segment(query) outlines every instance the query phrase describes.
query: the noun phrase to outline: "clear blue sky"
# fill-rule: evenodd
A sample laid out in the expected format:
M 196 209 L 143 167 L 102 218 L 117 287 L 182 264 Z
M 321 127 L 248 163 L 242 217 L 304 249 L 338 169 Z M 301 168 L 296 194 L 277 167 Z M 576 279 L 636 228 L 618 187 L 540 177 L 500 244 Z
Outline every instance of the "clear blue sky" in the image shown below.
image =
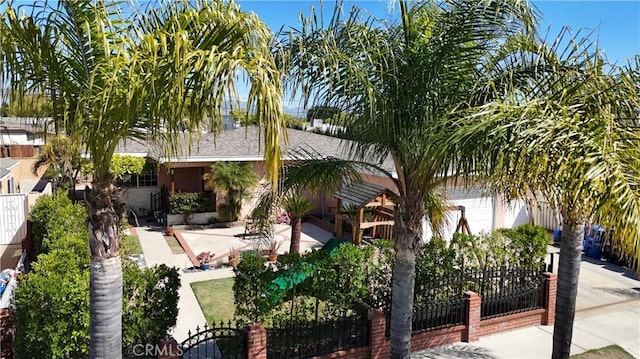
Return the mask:
M 640 53 L 640 0 L 615 1 L 611 0 L 576 0 L 570 1 L 538 0 L 532 2 L 541 13 L 539 32 L 544 35 L 549 31 L 548 39 L 553 39 L 564 26 L 569 26 L 574 34 L 579 30 L 583 29 L 581 33 L 585 35 L 592 30 L 596 29 L 596 33 L 592 35 L 611 62 L 622 62 Z M 309 15 L 311 6 L 319 8 L 320 1 L 300 0 L 236 0 L 244 11 L 253 11 L 276 32 L 283 26 L 299 27 L 299 14 Z M 347 0 L 344 5 L 345 9 L 355 5 L 365 9 L 374 16 L 392 20 L 398 17 L 397 4 L 394 10 L 386 0 Z M 325 15 L 330 16 L 335 2 L 324 0 Z M 297 104 L 289 104 L 288 112 L 294 112 L 293 108 Z

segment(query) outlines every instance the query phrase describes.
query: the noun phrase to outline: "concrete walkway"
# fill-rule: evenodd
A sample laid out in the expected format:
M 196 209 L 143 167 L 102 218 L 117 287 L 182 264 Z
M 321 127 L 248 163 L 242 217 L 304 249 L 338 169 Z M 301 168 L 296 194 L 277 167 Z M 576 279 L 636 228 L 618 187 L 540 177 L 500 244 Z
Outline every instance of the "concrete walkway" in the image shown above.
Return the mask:
M 172 334 L 177 341 L 181 342 L 188 338 L 188 333 L 205 324 L 206 320 L 191 287 L 191 283 L 215 279 L 233 277 L 233 270 L 229 267 L 202 271 L 198 270 L 194 271 L 187 269 L 194 266 L 186 254 L 173 254 L 165 239 L 163 230 L 159 227 L 137 227 L 136 229 L 147 265 L 152 266 L 160 264 L 176 267 L 180 270 L 181 286 L 179 290 L 178 316 L 176 326 Z M 216 253 L 216 257 L 225 258 L 232 246 L 238 249 L 251 249 L 251 241 L 238 239 L 235 234 L 244 233 L 244 226 L 224 229 L 209 229 L 194 231 L 180 231 L 196 255 L 201 251 L 209 250 Z M 318 248 L 331 237 L 331 234 L 313 225 L 304 222 L 301 240 L 301 250 L 306 250 L 312 248 Z M 283 242 L 280 252 L 289 251 L 289 235 L 290 227 L 286 225 L 277 225 L 276 236 Z

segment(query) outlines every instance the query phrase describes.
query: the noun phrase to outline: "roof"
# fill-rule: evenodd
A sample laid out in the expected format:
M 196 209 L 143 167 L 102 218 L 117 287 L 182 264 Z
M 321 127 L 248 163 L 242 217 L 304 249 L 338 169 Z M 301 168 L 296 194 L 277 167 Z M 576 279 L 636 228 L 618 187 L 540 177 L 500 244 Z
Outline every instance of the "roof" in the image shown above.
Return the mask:
M 14 159 L 8 158 L 0 158 L 0 168 L 3 169 L 8 170 L 10 169 L 19 163 L 19 161 Z
M 11 174 L 11 172 L 5 169 L 1 168 L 0 169 L 0 180 L 5 178 L 7 175 Z
M 384 193 L 392 193 L 392 191 L 383 186 L 382 186 L 367 182 L 352 181 L 347 184 L 342 186 L 334 195 L 334 197 L 340 199 L 344 205 L 354 205 L 360 208 L 371 202 Z
M 258 128 L 254 126 L 223 131 L 217 134 L 209 133 L 202 134 L 199 143 L 192 146 L 191 150 L 187 152 L 186 141 L 183 141 L 180 153 L 189 154 L 170 159 L 163 156 L 162 152 L 145 143 L 132 140 L 119 144 L 115 153 L 135 155 L 142 155 L 156 159 L 160 162 L 185 162 L 228 161 L 261 161 L 264 157 L 264 131 L 260 132 Z M 285 161 L 287 157 L 287 153 L 299 149 L 312 149 L 318 152 L 321 156 L 347 159 L 347 148 L 349 141 L 317 133 L 293 129 L 287 129 L 288 143 L 285 147 L 282 140 Z M 389 159 L 381 166 L 388 171 L 394 171 L 393 162 Z

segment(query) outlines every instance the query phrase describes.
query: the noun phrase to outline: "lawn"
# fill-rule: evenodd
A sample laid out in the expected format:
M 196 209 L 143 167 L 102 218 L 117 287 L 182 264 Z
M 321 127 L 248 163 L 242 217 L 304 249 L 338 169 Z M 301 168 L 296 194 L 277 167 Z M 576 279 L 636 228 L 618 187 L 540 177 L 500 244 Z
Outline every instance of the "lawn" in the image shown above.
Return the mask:
M 191 283 L 192 289 L 208 323 L 223 321 L 226 322 L 233 319 L 235 311 L 233 292 L 233 286 L 234 278 L 231 277 Z
M 166 236 L 165 234 L 164 238 L 170 248 L 172 252 L 172 254 L 181 254 L 185 253 L 183 249 L 180 245 L 178 241 L 175 236 Z
M 138 237 L 139 236 L 123 235 L 122 240 L 122 246 L 124 250 L 125 255 L 130 255 L 143 254 L 143 250 L 142 250 Z
M 573 355 L 569 358 L 576 359 L 634 359 L 634 357 L 622 348 L 616 345 L 612 345 L 606 347 L 590 350 L 581 354 Z

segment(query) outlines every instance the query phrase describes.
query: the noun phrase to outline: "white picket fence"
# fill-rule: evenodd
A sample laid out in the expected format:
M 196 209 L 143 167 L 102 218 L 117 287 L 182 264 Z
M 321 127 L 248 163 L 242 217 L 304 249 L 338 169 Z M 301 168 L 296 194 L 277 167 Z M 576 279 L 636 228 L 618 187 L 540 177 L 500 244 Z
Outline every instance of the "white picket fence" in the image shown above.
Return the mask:
M 0 196 L 0 245 L 15 244 L 21 243 L 27 234 L 28 202 L 28 198 L 27 194 L 4 194 Z

